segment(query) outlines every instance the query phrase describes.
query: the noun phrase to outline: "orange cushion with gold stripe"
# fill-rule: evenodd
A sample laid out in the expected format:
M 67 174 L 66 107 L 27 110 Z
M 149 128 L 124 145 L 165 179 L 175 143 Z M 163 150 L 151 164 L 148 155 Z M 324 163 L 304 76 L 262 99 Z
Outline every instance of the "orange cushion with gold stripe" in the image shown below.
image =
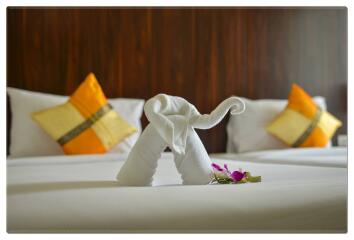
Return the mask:
M 117 112 L 113 110 L 111 106 L 108 102 L 94 74 L 90 73 L 79 87 L 70 97 L 66 103 L 50 108 L 32 114 L 32 118 L 56 141 L 61 145 L 66 154 L 84 154 L 105 153 L 128 136 L 136 131 L 136 128 L 124 120 Z
M 336 131 L 342 124 L 338 119 L 325 110 L 316 105 L 312 99 L 300 86 L 293 84 L 288 99 L 288 103 L 286 107 L 267 127 L 267 131 L 275 136 L 290 146 L 295 147 L 325 147 Z

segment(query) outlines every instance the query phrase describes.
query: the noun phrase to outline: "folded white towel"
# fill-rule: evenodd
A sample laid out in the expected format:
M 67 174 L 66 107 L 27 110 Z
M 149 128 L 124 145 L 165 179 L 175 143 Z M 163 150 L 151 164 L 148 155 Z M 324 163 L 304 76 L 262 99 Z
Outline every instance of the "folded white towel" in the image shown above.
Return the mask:
M 174 154 L 176 167 L 181 175 L 184 184 L 206 184 L 210 182 L 212 178 L 212 171 L 210 159 L 201 141 L 194 128 L 203 129 L 208 129 L 219 123 L 229 110 L 232 107 L 231 114 L 238 114 L 244 112 L 245 106 L 242 100 L 236 97 L 231 97 L 220 103 L 216 109 L 210 114 L 201 115 L 195 107 L 183 98 L 164 94 L 159 94 L 146 102 L 144 109 L 145 114 L 150 122 L 132 149 L 126 161 L 117 176 L 117 179 L 121 185 L 145 186 L 152 184 L 152 178 L 156 170 L 158 160 L 164 150 L 168 145 Z

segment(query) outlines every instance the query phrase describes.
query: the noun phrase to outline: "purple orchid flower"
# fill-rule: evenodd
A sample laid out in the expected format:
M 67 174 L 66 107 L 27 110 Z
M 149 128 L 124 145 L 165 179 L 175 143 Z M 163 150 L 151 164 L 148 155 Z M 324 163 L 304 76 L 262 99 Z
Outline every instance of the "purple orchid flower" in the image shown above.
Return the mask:
M 215 163 L 212 163 L 211 165 L 214 170 L 215 171 L 223 174 L 227 177 L 231 179 L 232 181 L 236 183 L 236 182 L 240 181 L 245 177 L 246 173 L 242 171 L 241 167 L 238 171 L 233 171 L 231 174 L 231 172 L 226 164 L 223 165 L 224 168 L 223 168 L 219 165 Z
M 214 177 L 211 183 L 218 182 L 216 183 L 224 184 L 237 183 L 242 182 L 240 183 L 251 182 L 258 182 L 262 181 L 260 176 L 252 177 L 249 172 L 244 172 L 241 167 L 236 171 L 231 172 L 228 167 L 227 164 L 224 164 L 223 167 L 215 163 L 212 163 L 211 165 L 214 171 Z
M 215 163 L 212 163 L 211 165 L 213 168 L 214 169 L 217 171 L 222 172 L 224 172 L 224 169 L 222 167 Z
M 230 176 L 234 182 L 236 182 L 240 181 L 245 177 L 246 173 L 246 172 L 239 171 L 235 171 L 231 173 Z

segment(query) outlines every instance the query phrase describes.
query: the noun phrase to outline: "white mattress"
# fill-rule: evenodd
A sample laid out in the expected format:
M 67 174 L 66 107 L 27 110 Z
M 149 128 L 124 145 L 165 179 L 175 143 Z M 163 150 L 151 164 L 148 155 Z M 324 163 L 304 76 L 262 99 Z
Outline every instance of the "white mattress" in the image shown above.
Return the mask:
M 255 175 L 262 175 L 262 182 L 232 185 L 181 186 L 179 177 L 172 162 L 172 154 L 165 153 L 160 161 L 153 187 L 118 187 L 114 178 L 127 155 L 118 154 L 45 157 L 9 159 L 7 163 L 7 182 L 8 186 L 7 207 L 7 228 L 9 232 L 347 232 L 347 151 L 343 148 L 326 149 L 284 150 L 259 152 L 239 155 L 225 154 L 212 155 L 212 160 L 217 163 L 228 163 L 231 169 L 243 168 Z

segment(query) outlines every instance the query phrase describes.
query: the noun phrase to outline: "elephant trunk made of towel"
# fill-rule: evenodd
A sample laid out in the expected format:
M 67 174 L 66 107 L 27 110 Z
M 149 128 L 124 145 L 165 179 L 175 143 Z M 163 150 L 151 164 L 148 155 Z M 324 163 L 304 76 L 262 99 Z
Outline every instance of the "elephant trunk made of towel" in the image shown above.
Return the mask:
M 164 94 L 159 94 L 147 101 L 144 107 L 144 112 L 150 123 L 147 126 L 133 147 L 117 176 L 120 185 L 127 186 L 151 186 L 158 161 L 166 147 L 170 148 L 174 155 L 174 160 L 177 170 L 181 175 L 183 184 L 209 184 L 213 177 L 213 171 L 211 165 L 211 161 L 205 148 L 194 128 L 201 129 L 208 129 L 213 127 L 221 121 L 231 108 L 231 114 L 241 114 L 245 109 L 245 104 L 239 97 L 231 97 L 225 100 L 221 103 L 209 114 L 205 114 L 201 115 L 193 105 L 181 97 L 171 96 Z

